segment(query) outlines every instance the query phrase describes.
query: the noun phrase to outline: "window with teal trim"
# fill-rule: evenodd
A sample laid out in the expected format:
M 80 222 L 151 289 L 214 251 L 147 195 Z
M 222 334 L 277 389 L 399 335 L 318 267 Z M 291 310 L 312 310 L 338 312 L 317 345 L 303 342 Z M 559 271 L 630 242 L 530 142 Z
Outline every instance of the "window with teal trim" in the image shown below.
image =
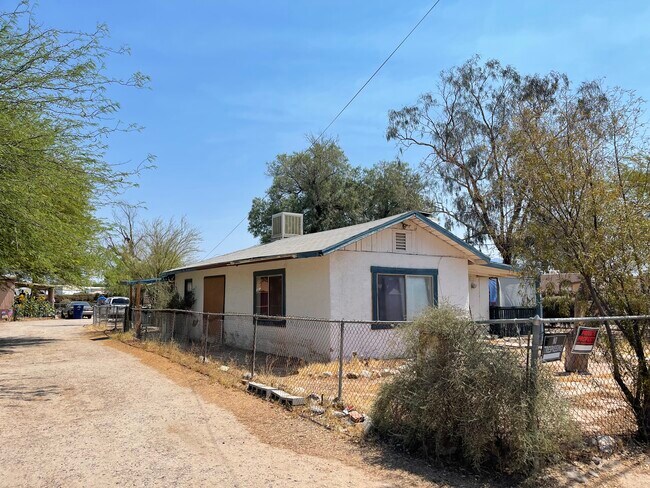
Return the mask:
M 373 329 L 391 328 L 390 322 L 401 322 L 414 320 L 426 309 L 437 305 L 437 270 L 430 269 L 395 268 L 371 267 L 373 286 L 372 292 L 373 308 L 373 320 L 387 323 L 389 324 L 374 324 Z

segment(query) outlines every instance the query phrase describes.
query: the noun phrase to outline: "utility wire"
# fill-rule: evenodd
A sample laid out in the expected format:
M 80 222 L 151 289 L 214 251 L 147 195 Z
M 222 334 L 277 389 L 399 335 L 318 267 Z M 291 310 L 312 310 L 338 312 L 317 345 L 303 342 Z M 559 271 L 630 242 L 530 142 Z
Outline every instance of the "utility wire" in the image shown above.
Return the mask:
M 220 241 L 201 259 L 206 259 L 211 256 L 214 251 L 236 230 L 244 221 L 247 217 L 248 216 L 244 216 L 234 228 Z
M 318 141 L 336 121 L 372 80 L 393 56 L 420 25 L 434 9 L 441 0 L 437 0 L 401 41 L 389 55 L 358 90 L 320 134 L 314 142 Z
M 387 63 L 436 7 L 439 4 L 440 0 L 436 0 L 435 2 L 426 12 L 408 33 L 372 74 L 350 99 L 324 129 L 319 135 L 310 145 L 307 150 L 308 150 L 322 138 L 327 131 L 338 119 Z M 246 215 L 213 249 L 209 251 L 203 259 L 205 259 L 211 255 L 241 224 L 246 219 Z

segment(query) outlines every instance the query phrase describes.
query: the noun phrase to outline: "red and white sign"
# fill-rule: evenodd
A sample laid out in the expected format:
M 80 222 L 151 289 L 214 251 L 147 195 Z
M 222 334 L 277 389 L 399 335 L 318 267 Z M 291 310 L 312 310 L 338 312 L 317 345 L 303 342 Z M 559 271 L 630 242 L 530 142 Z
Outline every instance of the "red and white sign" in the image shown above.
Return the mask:
M 591 327 L 579 326 L 572 349 L 572 354 L 590 354 L 593 350 L 598 337 L 599 329 L 598 327 Z

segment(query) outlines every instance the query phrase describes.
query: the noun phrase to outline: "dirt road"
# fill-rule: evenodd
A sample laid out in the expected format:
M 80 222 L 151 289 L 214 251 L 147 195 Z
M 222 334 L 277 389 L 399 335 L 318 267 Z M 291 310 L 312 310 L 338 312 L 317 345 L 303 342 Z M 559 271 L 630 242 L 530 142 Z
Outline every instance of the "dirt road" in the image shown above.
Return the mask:
M 145 365 L 133 356 L 90 340 L 81 327 L 82 321 L 43 321 L 0 324 L 0 486 L 225 486 L 230 487 L 319 486 L 394 486 L 395 482 L 364 470 L 338 461 L 295 452 L 263 443 L 228 411 L 205 401 L 189 388 L 180 386 L 161 373 Z

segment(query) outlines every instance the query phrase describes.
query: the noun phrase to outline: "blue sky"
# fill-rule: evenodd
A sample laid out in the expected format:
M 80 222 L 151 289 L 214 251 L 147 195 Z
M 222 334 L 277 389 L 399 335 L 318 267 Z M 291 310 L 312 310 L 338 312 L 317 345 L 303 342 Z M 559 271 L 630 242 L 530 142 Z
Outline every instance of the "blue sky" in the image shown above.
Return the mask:
M 203 234 L 206 253 L 247 214 L 253 197 L 262 195 L 269 183 L 264 167 L 276 154 L 304 149 L 306 133 L 319 133 L 431 5 L 430 1 L 302 1 L 211 1 L 113 0 L 109 2 L 73 0 L 41 0 L 36 13 L 42 24 L 90 31 L 99 21 L 109 25 L 113 45 L 130 45 L 131 56 L 111 59 L 107 69 L 117 77 L 138 70 L 151 76 L 151 90 L 111 90 L 122 105 L 119 119 L 144 125 L 145 131 L 112 137 L 108 157 L 113 162 L 138 162 L 151 153 L 157 156 L 157 169 L 142 174 L 138 189 L 127 191 L 125 200 L 145 203 L 144 217 L 186 216 Z M 474 54 L 511 64 L 524 73 L 562 71 L 575 81 L 602 78 L 609 84 L 632 89 L 645 98 L 650 98 L 650 4 L 646 1 L 548 1 L 544 2 L 441 0 L 440 4 L 329 131 L 330 135 L 337 136 L 351 163 L 364 166 L 396 157 L 396 146 L 385 139 L 388 111 L 414 102 L 420 93 L 433 89 L 440 71 L 461 63 Z M 217 249 L 217 255 L 256 243 L 244 223 Z M 403 159 L 417 165 L 417 155 L 406 152 Z

